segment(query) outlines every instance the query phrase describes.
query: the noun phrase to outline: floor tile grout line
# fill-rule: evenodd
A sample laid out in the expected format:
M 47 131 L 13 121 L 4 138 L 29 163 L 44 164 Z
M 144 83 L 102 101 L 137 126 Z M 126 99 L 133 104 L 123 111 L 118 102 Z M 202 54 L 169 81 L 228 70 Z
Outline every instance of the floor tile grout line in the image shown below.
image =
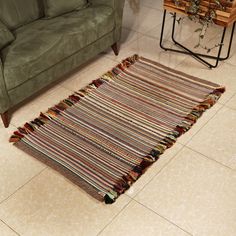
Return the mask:
M 236 91 L 234 91 L 232 95 L 223 103 L 222 104 L 219 100 L 218 104 L 225 106 L 227 106 L 228 108 L 227 103 L 236 95 Z M 231 109 L 233 109 L 232 107 Z M 226 90 L 226 92 L 227 92 L 227 91 Z M 229 108 L 230 108 L 231 107 L 229 107 Z
M 159 43 L 160 39 L 160 37 L 156 37 L 152 35 L 149 34 L 149 32 L 150 32 L 156 28 L 156 27 L 160 27 L 161 30 L 161 24 L 157 24 L 159 25 L 156 25 L 152 28 L 146 31 L 147 32 L 142 32 L 132 29 L 133 28 L 123 27 L 126 31 L 127 30 L 132 31 L 141 35 L 142 36 L 136 39 L 137 40 L 142 37 L 144 36 L 148 37 L 152 39 L 156 39 Z M 166 39 L 163 40 L 171 42 L 169 39 L 164 40 Z M 166 20 L 168 21 L 171 19 Z M 134 39 L 133 43 L 135 41 Z M 129 43 L 128 44 L 129 46 Z
M 107 60 L 111 60 L 109 61 L 116 62 L 118 65 L 117 61 L 118 62 L 120 63 L 121 62 L 114 59 L 110 57 L 112 56 L 108 56 L 110 55 L 104 52 L 101 52 L 100 56 L 105 58 Z M 59 86 L 62 88 L 63 88 L 69 91 L 70 92 L 74 93 L 81 89 L 82 89 L 87 86 L 85 85 L 79 89 L 74 90 L 70 89 L 65 86 L 60 84 Z M 92 69 L 93 66 L 96 66 L 94 65 L 87 65 L 87 70 L 80 72 L 78 69 L 77 73 L 80 73 L 79 76 L 83 75 L 87 73 L 88 72 L 86 71 Z M 96 79 L 104 74 L 108 71 L 112 69 L 115 65 L 114 66 L 106 71 L 103 72 L 105 73 L 100 73 L 102 74 L 97 76 L 93 79 Z M 88 82 L 87 85 L 92 82 L 92 80 Z M 70 80 L 69 76 L 66 80 Z M 99 61 L 102 58 L 98 58 Z M 74 78 L 72 80 L 76 79 L 78 78 Z M 75 73 L 76 75 L 76 72 Z
M 188 55 L 184 55 L 186 56 L 182 55 L 183 57 L 182 61 L 180 58 L 180 62 L 176 64 L 173 68 L 174 69 L 175 69 L 180 65 L 186 60 L 188 59 Z M 174 52 L 170 52 L 168 53 L 172 53 Z M 180 53 L 179 55 L 181 55 Z
M 235 67 L 236 67 L 236 65 L 231 63 L 227 61 L 225 61 L 225 64 Z M 236 55 L 236 52 L 235 53 Z M 230 59 L 229 58 L 229 60 L 230 60 Z
M 165 10 L 161 7 L 152 7 L 148 5 L 145 5 L 145 2 L 143 5 L 141 2 L 141 6 L 155 10 L 162 12 Z
M 211 121 L 224 107 L 224 105 L 222 104 L 219 105 L 223 106 L 219 108 L 216 112 L 203 126 L 197 131 L 196 130 L 196 134 L 195 132 L 191 137 L 184 145 L 187 146 L 188 146 L 188 145 L 197 134 Z M 206 113 L 209 109 L 205 111 Z M 212 108 L 211 106 L 210 110 Z
M 125 27 L 122 27 L 127 30 L 132 31 L 139 34 L 139 36 L 134 40 L 128 43 L 127 44 L 127 45 L 123 47 L 124 49 L 129 46 L 136 41 L 137 41 L 145 36 L 152 37 L 148 35 L 147 35 L 144 33 L 140 32 L 136 30 Z M 152 28 L 153 30 L 156 26 L 153 28 Z M 147 33 L 149 31 L 148 29 Z
M 116 219 L 132 202 L 133 200 L 131 197 L 127 196 L 130 200 L 129 201 L 118 213 L 117 211 L 117 215 L 116 213 L 113 218 L 95 235 L 97 236 L 101 235 L 102 232 Z
M 222 109 L 226 107 L 229 108 L 225 105 L 222 105 L 222 106 L 208 121 L 194 134 L 192 136 L 185 144 L 185 147 L 190 149 L 191 150 L 196 152 L 204 156 L 208 159 L 217 163 L 224 167 L 229 169 L 233 171 L 235 171 L 235 170 L 228 166 L 223 164 L 224 163 L 219 162 L 216 160 L 198 151 L 194 149 L 187 145 L 189 145 L 189 144 L 196 135 L 201 131 L 202 131 L 202 130 L 212 119 L 216 117 L 216 116 Z M 229 109 L 231 109 L 230 107 Z M 233 108 L 232 110 L 234 110 Z
M 111 56 L 108 51 L 103 51 L 105 52 L 101 52 L 101 55 L 105 57 L 105 58 L 117 63 L 117 60 L 119 60 L 115 58 L 119 57 L 114 54 L 113 55 L 114 58 L 112 58 L 112 54 Z M 120 50 L 119 48 L 120 52 L 122 47 L 122 42 L 120 45 Z M 131 42 L 133 42 L 138 39 L 135 39 Z M 112 52 L 112 49 L 111 50 Z M 120 61 L 119 62 L 120 64 Z
M 145 32 L 141 32 L 132 28 L 127 27 L 123 26 L 122 28 L 126 29 L 127 30 L 132 31 L 139 34 L 143 36 L 145 35 L 145 33 L 149 32 L 151 29 L 150 29 Z M 158 26 L 159 26 L 159 24 L 157 25 L 156 26 L 152 28 L 153 29 Z
M 151 31 L 152 30 L 153 30 L 157 27 L 161 27 L 162 23 L 159 23 L 157 24 L 151 28 L 145 31 L 140 32 L 139 30 L 135 30 L 134 28 L 126 27 L 127 26 L 123 26 L 121 27 L 127 30 L 132 31 L 136 33 L 140 34 L 144 36 L 150 36 L 152 38 L 156 38 L 156 37 L 146 34 Z M 166 20 L 167 22 L 171 20 L 172 19 L 168 19 Z
M 226 169 L 231 171 L 236 172 L 236 170 L 216 160 L 196 150 L 190 147 L 186 146 L 184 147 L 186 148 L 201 155 L 202 156 L 206 159 L 214 162 L 222 167 L 226 168 Z
M 193 236 L 193 234 L 192 234 L 178 225 L 167 218 L 163 216 L 151 208 L 142 203 L 135 199 L 133 199 L 134 201 L 144 207 L 152 212 L 165 220 L 171 224 L 175 226 L 180 229 L 186 233 L 191 236 Z
M 130 197 L 133 199 L 135 199 L 138 194 L 145 189 L 145 187 L 151 183 L 155 177 L 159 175 L 165 168 L 167 168 L 172 161 L 174 161 L 174 160 L 179 153 L 183 150 L 185 146 L 182 144 L 179 145 L 183 146 L 179 149 L 181 150 L 178 150 L 168 162 L 158 171 L 157 172 L 142 188 L 138 191 L 137 192 L 133 197 L 129 196 L 130 195 L 126 195 Z M 158 161 L 159 160 L 155 161 L 158 162 Z
M 136 39 L 132 40 L 131 41 L 127 43 L 127 46 L 134 42 L 134 41 L 138 40 L 142 37 L 145 36 L 145 33 L 140 32 L 133 29 L 128 28 L 124 27 L 122 27 L 122 31 L 123 29 L 128 31 L 131 32 L 133 31 L 133 33 L 137 33 L 139 35 Z M 120 45 L 122 46 L 122 42 Z M 149 32 L 149 31 L 150 30 L 146 31 Z M 126 47 L 125 45 L 124 49 Z M 152 29 L 154 29 L 153 27 Z M 148 36 L 147 34 L 146 36 Z
M 14 229 L 4 221 L 5 220 L 0 219 L 1 222 L 9 228 L 16 234 L 19 236 L 21 235 Z
M 232 110 L 236 110 L 236 108 L 233 108 L 228 105 L 227 105 L 230 101 L 232 99 L 235 97 L 236 99 L 236 92 L 233 93 L 233 94 L 223 105 L 228 108 Z
M 163 9 L 159 8 L 154 8 L 141 3 L 140 2 L 140 6 L 146 8 L 158 11 L 159 12 L 163 12 Z M 132 11 L 133 11 L 132 7 L 128 6 Z M 127 4 L 129 5 L 129 3 L 124 3 Z
M 216 33 L 215 36 L 208 37 L 210 38 L 207 40 L 209 43 L 214 39 L 215 39 L 215 37 L 219 36 L 219 33 Z M 194 32 L 192 35 L 182 42 L 183 44 L 188 43 L 188 41 L 192 38 L 190 37 L 194 36 Z M 224 64 L 227 64 L 227 62 L 222 62 L 218 67 L 218 68 Z M 178 65 L 182 64 L 182 62 L 179 64 Z M 193 59 L 195 58 L 193 57 L 192 57 Z M 190 54 L 189 56 L 191 56 Z
M 146 5 L 146 4 L 141 2 L 140 5 L 145 7 L 148 8 L 155 9 L 153 10 L 163 11 L 163 6 L 159 7 L 155 8 L 157 7 L 152 7 L 148 5 Z
M 205 67 L 207 70 L 207 68 L 204 64 L 200 62 L 192 56 L 188 54 L 186 54 L 186 57 L 182 60 L 175 66 L 174 65 L 174 69 L 178 70 L 177 67 L 179 66 L 183 63 L 184 63 L 185 60 L 186 62 L 188 58 L 190 58 L 199 63 L 199 65 L 202 65 L 204 69 Z M 218 67 L 218 68 L 224 64 L 225 64 L 225 62 L 221 62 L 220 66 L 219 64 Z M 187 40 L 183 42 L 183 43 L 190 39 L 192 36 L 190 36 Z M 182 53 L 178 53 L 176 52 L 176 54 L 180 54 L 179 55 Z M 169 52 L 171 53 L 175 53 L 175 52 Z M 175 46 L 174 42 L 173 45 L 174 46 Z M 209 68 L 208 68 L 209 70 L 211 69 Z
M 144 33 L 140 33 L 143 34 L 149 37 L 156 39 L 160 41 L 161 33 L 161 31 L 162 23 L 158 25 L 157 25 L 153 28 Z M 170 34 L 168 38 L 165 36 L 164 35 L 163 42 L 164 44 L 167 41 L 173 44 L 173 46 L 175 45 L 172 40 L 171 37 L 171 32 L 165 32 L 166 33 L 168 34 L 166 35 Z M 149 34 L 150 31 L 156 28 L 157 27 L 159 27 L 159 34 L 158 36 L 154 36 Z M 194 33 L 190 33 L 188 37 L 187 35 L 187 38 L 181 43 L 184 43 L 191 39 L 192 36 L 193 38 Z M 167 19 L 166 20 L 166 24 L 170 22 L 168 21 L 172 21 L 172 19 L 171 18 Z M 167 28 L 166 26 L 165 28 Z M 166 31 L 166 29 L 164 30 Z
M 34 179 L 37 177 L 43 172 L 47 169 L 49 168 L 47 166 L 45 167 L 39 172 L 35 175 L 22 185 L 18 188 L 6 198 L 4 200 L 0 201 L 0 207 L 1 209 L 1 205 L 7 201 L 12 197 L 19 191 L 23 188 Z
M 225 107 L 231 110 L 236 111 L 236 108 L 233 108 L 227 105 L 225 105 Z

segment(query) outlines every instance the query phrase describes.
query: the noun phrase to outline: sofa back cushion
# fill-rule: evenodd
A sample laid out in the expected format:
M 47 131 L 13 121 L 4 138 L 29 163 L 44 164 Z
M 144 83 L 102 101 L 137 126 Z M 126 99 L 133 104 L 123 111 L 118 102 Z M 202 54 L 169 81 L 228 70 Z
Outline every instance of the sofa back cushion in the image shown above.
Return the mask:
M 44 0 L 45 16 L 48 18 L 55 17 L 63 14 L 69 12 L 76 10 L 82 9 L 82 8 L 86 7 L 87 3 L 87 0 Z
M 11 30 L 13 30 L 21 26 L 31 22 L 43 16 L 43 7 L 42 0 L 0 0 L 0 20 Z
M 13 40 L 14 42 L 15 37 L 14 36 L 2 22 L 0 20 L 0 50 L 4 47 L 11 43 Z

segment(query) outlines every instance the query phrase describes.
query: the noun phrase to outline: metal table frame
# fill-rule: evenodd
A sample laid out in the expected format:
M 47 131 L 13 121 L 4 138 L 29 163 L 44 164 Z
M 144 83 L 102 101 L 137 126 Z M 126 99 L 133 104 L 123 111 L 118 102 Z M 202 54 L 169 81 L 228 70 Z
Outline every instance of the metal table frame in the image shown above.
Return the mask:
M 166 51 L 171 51 L 190 55 L 196 59 L 210 68 L 215 68 L 219 65 L 219 61 L 223 61 L 228 59 L 230 55 L 232 44 L 234 33 L 235 28 L 235 24 L 236 22 L 233 23 L 232 30 L 230 38 L 228 47 L 228 51 L 226 57 L 221 57 L 222 49 L 224 45 L 225 38 L 225 34 L 227 29 L 227 27 L 223 27 L 223 31 L 217 56 L 213 56 L 205 54 L 196 53 L 186 47 L 180 43 L 176 41 L 175 36 L 176 17 L 176 13 L 174 13 L 173 18 L 173 22 L 171 38 L 174 44 L 178 46 L 184 50 L 182 50 L 174 49 L 163 46 L 163 38 L 165 27 L 166 16 L 167 10 L 164 10 L 162 26 L 161 32 L 160 43 L 160 47 Z M 214 59 L 216 63 L 212 64 L 204 59 L 202 58 Z

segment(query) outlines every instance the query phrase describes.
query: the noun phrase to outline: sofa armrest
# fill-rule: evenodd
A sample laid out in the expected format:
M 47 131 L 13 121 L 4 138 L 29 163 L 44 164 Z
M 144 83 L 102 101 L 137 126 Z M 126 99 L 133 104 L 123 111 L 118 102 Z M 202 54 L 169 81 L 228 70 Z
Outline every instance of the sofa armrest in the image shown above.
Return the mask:
M 124 5 L 125 0 L 90 0 L 88 1 L 94 5 L 106 5 L 111 7 L 115 10 L 116 20 L 115 18 L 116 22 L 116 27 L 119 28 L 122 26 L 123 11 Z
M 1 114 L 7 111 L 10 107 L 10 101 L 7 90 L 6 91 L 6 86 L 3 73 L 3 65 L 0 57 L 0 114 Z

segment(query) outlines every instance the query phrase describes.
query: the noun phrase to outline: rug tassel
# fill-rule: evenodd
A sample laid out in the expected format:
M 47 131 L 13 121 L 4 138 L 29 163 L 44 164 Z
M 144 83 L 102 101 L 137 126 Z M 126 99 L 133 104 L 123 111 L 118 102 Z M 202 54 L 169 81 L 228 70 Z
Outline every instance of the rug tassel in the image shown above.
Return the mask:
M 98 88 L 105 82 L 100 79 L 96 79 L 98 80 L 95 80 L 91 83 L 93 84 L 97 87 L 95 88 Z
M 73 106 L 74 104 L 74 102 L 69 99 L 65 99 L 62 103 L 67 106 L 66 109 L 69 107 Z
M 21 137 L 19 138 L 24 138 L 24 135 L 23 135 L 17 131 L 16 132 L 15 130 L 14 135 Z
M 80 101 L 80 97 L 75 95 L 71 95 L 70 97 L 69 95 L 69 99 L 75 103 L 79 102 Z
M 109 72 L 107 72 L 107 73 L 101 76 L 101 77 L 104 81 L 108 82 L 114 79 L 112 78 L 114 77 L 113 73 Z M 116 69 L 114 67 L 112 71 Z
M 56 118 L 59 113 L 55 112 L 57 111 L 52 108 L 48 110 L 45 115 L 47 115 L 51 118 L 49 119 L 53 119 Z
M 27 133 L 25 129 L 24 128 L 18 127 L 18 131 L 22 134 L 26 134 L 27 136 Z
M 39 127 L 45 124 L 40 118 L 36 118 L 34 121 L 38 124 Z
M 40 117 L 41 121 L 45 123 L 46 122 L 49 120 L 50 120 L 48 116 L 47 116 L 41 112 L 40 115 Z
M 28 132 L 26 133 L 30 133 L 34 131 L 35 130 L 33 126 L 28 123 L 25 123 L 24 128 L 25 126 L 25 130 Z
M 114 191 L 110 191 L 106 193 L 104 197 L 104 200 L 106 204 L 110 204 L 114 203 L 116 199 L 118 196 L 118 194 Z
M 18 136 L 14 135 L 12 135 L 9 140 L 10 143 L 16 143 L 20 141 L 22 139 Z

